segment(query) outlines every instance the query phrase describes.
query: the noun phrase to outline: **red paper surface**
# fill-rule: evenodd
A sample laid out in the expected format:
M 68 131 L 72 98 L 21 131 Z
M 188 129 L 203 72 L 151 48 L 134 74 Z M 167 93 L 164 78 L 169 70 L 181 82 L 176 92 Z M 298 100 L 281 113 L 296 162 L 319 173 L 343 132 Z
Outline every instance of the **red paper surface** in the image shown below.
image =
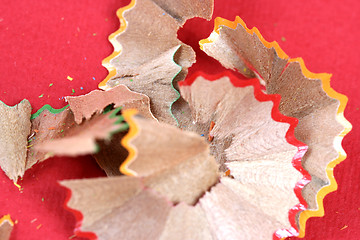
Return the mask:
M 219 16 L 232 20 L 238 15 L 251 27 L 256 26 L 268 41 L 276 40 L 290 57 L 303 57 L 309 70 L 317 73 L 324 72 L 333 73 L 331 85 L 335 90 L 348 96 L 349 102 L 344 115 L 353 125 L 353 129 L 343 142 L 344 149 L 348 154 L 348 158 L 335 168 L 335 176 L 339 185 L 338 191 L 330 194 L 325 198 L 325 218 L 311 218 L 307 224 L 305 239 L 359 239 L 360 229 L 360 179 L 359 138 L 360 134 L 357 122 L 360 117 L 358 91 L 360 72 L 360 48 L 358 43 L 360 15 L 360 3 L 354 0 L 342 1 L 331 0 L 326 2 L 317 0 L 290 1 L 280 0 L 273 1 L 261 0 L 256 1 L 246 0 L 216 0 L 214 16 Z M 107 76 L 107 70 L 101 66 L 101 60 L 111 54 L 113 48 L 106 38 L 120 26 L 115 11 L 120 7 L 125 5 L 130 1 L 103 0 L 83 1 L 58 0 L 50 1 L 40 0 L 36 1 L 2 0 L 0 6 L 0 99 L 11 106 L 26 98 L 30 101 L 35 111 L 48 102 L 57 109 L 66 105 L 61 98 L 75 91 L 74 95 L 83 94 L 97 88 L 97 84 Z M 22 194 L 0 170 L 0 215 L 9 214 L 17 221 L 11 238 L 15 240 L 48 239 L 67 239 L 72 236 L 75 225 L 75 217 L 62 208 L 66 191 L 57 184 L 58 180 L 105 176 L 91 157 L 73 158 L 54 158 L 36 166 L 25 174 L 24 179 L 20 183 L 23 188 Z M 213 28 L 213 22 L 195 19 L 189 21 L 179 33 L 181 40 L 197 49 L 197 62 L 190 70 L 190 74 L 198 69 L 213 75 L 223 70 L 216 61 L 208 57 L 198 49 L 198 41 L 208 36 Z M 67 76 L 73 77 L 73 81 L 68 81 Z

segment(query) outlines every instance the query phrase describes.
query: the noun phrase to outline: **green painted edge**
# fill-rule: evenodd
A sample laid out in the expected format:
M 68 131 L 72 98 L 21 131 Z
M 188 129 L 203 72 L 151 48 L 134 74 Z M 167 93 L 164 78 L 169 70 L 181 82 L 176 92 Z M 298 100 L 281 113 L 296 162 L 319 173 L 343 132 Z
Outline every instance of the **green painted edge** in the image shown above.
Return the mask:
M 120 132 L 125 131 L 129 129 L 129 127 L 128 123 L 124 122 L 125 118 L 121 115 L 117 115 L 117 113 L 119 113 L 121 111 L 122 107 L 118 107 L 120 108 L 116 108 L 106 113 L 104 112 L 102 113 L 110 116 L 107 116 L 111 119 L 113 118 L 117 118 L 117 119 L 114 123 L 114 125 L 120 125 L 119 128 L 113 131 L 109 132 L 108 136 L 106 137 L 109 139 L 111 139 L 113 135 Z M 95 141 L 95 151 L 92 153 L 90 154 L 95 154 L 99 153 L 101 149 L 99 145 Z
M 121 111 L 122 107 L 120 107 L 111 111 L 110 114 L 109 118 L 117 118 L 117 119 L 114 124 L 116 125 L 120 125 L 120 127 L 118 129 L 111 132 L 109 137 L 111 137 L 115 134 L 120 132 L 125 131 L 129 129 L 129 125 L 123 120 L 125 120 L 123 116 L 121 115 L 116 115 Z
M 116 108 L 111 111 L 109 111 L 110 115 L 109 117 L 110 119 L 113 118 L 118 118 L 118 120 L 114 123 L 117 124 L 118 124 L 122 122 L 123 120 L 124 122 L 124 117 L 121 115 L 116 115 L 121 111 L 122 107 L 118 107 L 120 108 Z
M 44 110 L 48 110 L 49 112 L 53 114 L 57 114 L 63 112 L 67 107 L 68 109 L 69 105 L 67 105 L 64 107 L 60 109 L 55 109 L 48 104 L 45 105 L 36 112 L 37 113 L 32 114 L 30 119 L 32 120 L 39 116 Z
M 177 93 L 177 97 L 170 105 L 169 110 L 171 115 L 175 120 L 178 127 L 179 125 L 179 123 L 177 119 L 172 112 L 172 107 L 175 102 L 179 100 L 180 96 L 181 96 L 179 92 L 174 86 L 173 82 L 176 77 L 182 70 L 183 69 L 182 66 L 181 66 L 174 61 L 174 57 L 176 53 L 179 49 L 181 46 L 180 44 L 176 50 L 173 55 L 172 60 L 174 64 L 180 67 L 180 68 L 179 72 L 176 73 L 171 81 L 171 86 L 173 90 Z
M 114 123 L 114 125 L 120 125 L 120 127 L 114 131 L 110 132 L 108 138 L 110 138 L 115 134 L 129 129 L 129 125 L 125 122 L 124 121 L 124 117 L 121 115 L 117 115 L 117 114 L 120 110 L 121 112 L 122 106 L 104 114 L 109 114 L 109 118 L 117 118 L 117 119 Z M 56 109 L 51 106 L 52 105 L 46 104 L 36 112 L 37 113 L 32 114 L 30 119 L 32 120 L 39 116 L 44 110 L 48 110 L 50 113 L 55 114 L 61 113 L 69 107 L 69 105 L 67 105 L 60 109 Z M 93 154 L 99 152 L 100 148 L 98 144 L 95 144 L 95 150 Z M 7 105 L 0 100 L 0 102 L 9 107 L 11 107 Z M 18 104 L 11 106 L 14 107 Z M 27 101 L 25 98 L 23 101 Z
M 177 98 L 171 103 L 169 107 L 169 111 L 171 116 L 176 122 L 177 126 L 179 126 L 179 123 L 177 119 L 172 112 L 172 107 L 175 102 L 181 97 L 181 95 L 178 90 L 174 87 L 173 82 L 175 78 L 182 70 L 183 69 L 182 66 L 181 66 L 174 61 L 174 57 L 176 53 L 179 49 L 181 46 L 182 45 L 178 45 L 177 49 L 174 52 L 172 58 L 172 62 L 176 65 L 180 67 L 180 69 L 174 76 L 171 81 L 171 85 L 172 89 L 176 92 L 177 96 Z M 143 94 L 147 96 L 146 94 L 142 93 Z M 116 72 L 116 69 L 115 70 Z

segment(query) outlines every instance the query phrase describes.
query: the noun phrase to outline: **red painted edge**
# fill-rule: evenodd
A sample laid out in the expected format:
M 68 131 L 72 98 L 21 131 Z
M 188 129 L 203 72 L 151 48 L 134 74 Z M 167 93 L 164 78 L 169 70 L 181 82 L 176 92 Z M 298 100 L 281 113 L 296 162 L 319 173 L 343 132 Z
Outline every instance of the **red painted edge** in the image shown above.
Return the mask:
M 61 187 L 65 188 L 67 192 L 66 194 L 66 198 L 63 205 L 64 209 L 65 209 L 70 212 L 74 215 L 76 219 L 76 223 L 74 231 L 74 234 L 78 237 L 88 238 L 88 239 L 92 240 L 96 240 L 98 239 L 97 235 L 93 232 L 84 232 L 81 230 L 81 226 L 84 218 L 82 213 L 79 211 L 68 206 L 68 202 L 70 201 L 72 194 L 72 190 L 62 185 L 58 182 L 58 183 Z
M 273 101 L 273 106 L 271 114 L 272 119 L 276 121 L 290 124 L 290 126 L 285 137 L 288 143 L 297 147 L 298 151 L 292 160 L 292 164 L 304 177 L 294 186 L 294 191 L 300 203 L 292 207 L 289 211 L 288 217 L 291 224 L 291 229 L 281 229 L 276 231 L 273 236 L 275 240 L 298 235 L 298 228 L 295 221 L 296 215 L 307 208 L 307 203 L 303 198 L 301 192 L 302 188 L 311 181 L 311 177 L 307 171 L 302 167 L 301 160 L 307 150 L 307 145 L 306 145 L 295 138 L 294 131 L 298 123 L 298 119 L 286 116 L 280 113 L 279 107 L 281 96 L 277 94 L 273 94 L 271 95 L 263 93 L 258 79 L 254 78 L 245 80 L 239 79 L 229 71 L 227 71 L 214 75 L 208 75 L 202 72 L 197 72 L 183 81 L 178 82 L 179 86 L 190 86 L 198 77 L 202 77 L 209 81 L 215 81 L 223 77 L 228 77 L 233 86 L 238 87 L 242 87 L 253 86 L 255 98 L 260 102 Z M 98 239 L 95 233 L 91 232 L 85 232 L 81 231 L 81 226 L 84 218 L 82 213 L 75 209 L 71 208 L 67 205 L 71 198 L 72 194 L 71 189 L 61 185 L 63 187 L 67 190 L 67 195 L 64 204 L 64 208 L 70 212 L 73 213 L 76 219 L 76 224 L 74 232 L 77 237 L 84 237 L 92 240 L 96 240 Z
M 290 124 L 290 126 L 285 137 L 288 143 L 298 148 L 298 150 L 292 161 L 293 167 L 300 172 L 303 176 L 301 180 L 297 182 L 294 188 L 294 192 L 299 200 L 299 203 L 291 208 L 288 213 L 288 217 L 291 225 L 291 229 L 280 229 L 275 232 L 273 236 L 274 240 L 282 239 L 287 237 L 298 236 L 299 232 L 295 219 L 297 214 L 302 211 L 307 209 L 307 204 L 301 193 L 302 189 L 311 179 L 310 175 L 302 166 L 301 160 L 308 148 L 307 145 L 296 139 L 294 133 L 296 127 L 298 123 L 298 119 L 281 114 L 279 108 L 281 97 L 279 94 L 265 94 L 261 89 L 261 85 L 258 79 L 254 78 L 245 80 L 239 79 L 229 71 L 227 71 L 214 75 L 209 75 L 202 72 L 197 72 L 188 78 L 178 83 L 181 86 L 190 86 L 198 77 L 202 77 L 209 81 L 215 81 L 223 77 L 228 77 L 233 86 L 238 87 L 242 87 L 253 86 L 255 98 L 260 102 L 273 101 L 273 106 L 271 114 L 272 119 L 276 121 Z

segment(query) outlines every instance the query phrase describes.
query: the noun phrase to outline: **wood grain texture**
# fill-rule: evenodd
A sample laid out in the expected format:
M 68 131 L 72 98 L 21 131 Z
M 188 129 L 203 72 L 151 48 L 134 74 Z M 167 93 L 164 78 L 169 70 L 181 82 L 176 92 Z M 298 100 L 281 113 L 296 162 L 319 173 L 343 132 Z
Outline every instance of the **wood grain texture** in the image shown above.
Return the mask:
M 131 201 L 127 201 L 124 205 L 112 211 L 100 224 L 95 226 L 95 230 L 100 240 L 101 239 L 117 239 L 120 235 L 122 239 L 130 240 L 137 239 L 158 239 L 162 232 L 172 205 L 164 198 L 159 195 L 148 190 L 145 190 L 132 198 Z
M 71 192 L 71 197 L 67 205 L 70 208 L 82 212 L 82 222 L 81 231 L 95 232 L 99 239 L 113 239 L 121 235 L 123 239 L 175 239 L 184 239 L 186 236 L 192 239 L 213 239 L 204 213 L 200 206 L 190 206 L 183 202 L 175 206 L 155 190 L 155 191 L 148 187 L 144 188 L 141 178 L 124 176 L 119 177 L 61 181 L 61 185 L 67 187 Z
M 107 178 L 61 181 L 61 184 L 71 190 L 71 197 L 67 207 L 81 212 L 83 217 L 82 231 L 94 232 L 101 239 L 112 239 L 121 234 L 122 239 L 172 239 L 172 233 L 180 233 L 178 237 L 195 235 L 199 239 L 211 239 L 211 235 L 205 215 L 199 206 L 194 206 L 203 195 L 207 191 L 218 182 L 219 177 L 217 165 L 213 157 L 209 155 L 209 147 L 203 138 L 194 133 L 183 131 L 173 126 L 133 115 L 139 133 L 131 144 L 136 150 L 136 158 L 130 166 L 132 171 L 137 172 L 138 167 L 142 162 L 150 170 L 139 168 L 138 176 L 123 176 Z M 133 126 L 130 121 L 130 131 Z
M 116 76 L 125 76 L 135 72 L 134 70 L 158 57 L 160 55 L 177 46 L 181 45 L 176 62 L 183 68 L 189 68 L 195 60 L 194 51 L 187 45 L 177 39 L 177 32 L 179 28 L 187 19 L 195 17 L 203 17 L 210 20 L 213 9 L 213 1 L 209 0 L 205 0 L 197 3 L 187 0 L 178 1 L 148 0 L 137 0 L 132 8 L 125 11 L 123 17 L 127 24 L 125 31 L 115 36 L 111 36 L 121 45 L 121 53 L 110 61 L 110 65 L 116 69 Z M 191 4 L 192 8 L 185 8 Z
M 141 182 L 137 179 L 129 177 L 114 177 L 112 178 L 104 178 L 77 180 L 71 180 L 59 182 L 64 186 L 71 190 L 71 199 L 67 204 L 69 208 L 80 210 L 83 216 L 82 229 L 84 231 L 92 231 L 95 226 L 107 228 L 111 226 L 105 226 L 101 223 L 106 220 L 113 210 L 120 207 L 136 195 L 140 193 L 141 189 Z
M 3 240 L 10 240 L 11 235 L 14 225 L 14 224 L 11 219 L 9 215 L 7 215 L 0 218 L 0 239 Z
M 175 127 L 149 120 L 136 116 L 133 117 L 134 123 L 139 129 L 137 135 L 128 142 L 134 148 L 137 153 L 135 157 L 127 166 L 130 169 L 135 172 L 137 176 L 147 176 L 171 167 L 194 156 L 209 152 L 209 147 L 205 140 L 195 133 L 191 132 L 185 132 Z M 130 125 L 130 129 L 134 126 Z
M 66 99 L 68 102 L 71 110 L 74 114 L 75 122 L 79 125 L 84 119 L 89 120 L 94 114 L 98 113 L 102 113 L 105 107 L 109 105 L 114 104 L 114 108 L 122 107 L 123 110 L 133 108 L 137 109 L 142 115 L 150 118 L 154 118 L 150 110 L 150 99 L 145 95 L 131 91 L 124 85 L 121 84 L 113 88 L 105 91 L 101 90 L 94 90 L 87 94 L 78 96 L 67 96 Z
M 165 196 L 174 203 L 184 202 L 188 204 L 195 204 L 199 198 L 212 186 L 217 182 L 219 177 L 218 166 L 213 157 L 209 155 L 209 146 L 204 139 L 195 133 L 191 132 L 183 131 L 173 126 L 148 120 L 143 118 L 134 116 L 133 119 L 138 131 L 134 138 L 129 141 L 129 145 L 137 152 L 131 161 L 124 163 L 125 167 L 139 177 L 145 177 L 144 184 Z M 130 123 L 130 130 L 134 126 Z
M 110 139 L 113 133 L 117 132 L 125 123 L 117 123 L 118 119 L 119 120 L 117 116 L 113 117 L 111 116 L 115 110 L 106 114 L 101 114 L 93 116 L 89 121 L 84 122 L 80 125 L 74 124 L 64 131 L 62 135 L 55 139 L 50 139 L 36 146 L 36 150 L 49 153 L 53 155 L 74 156 L 96 153 L 99 150 L 97 145 L 96 140 L 103 140 Z
M 207 20 L 211 20 L 214 5 L 213 1 L 209 0 L 192 1 L 186 0 L 175 1 L 161 0 L 152 0 L 154 3 L 164 10 L 167 14 L 171 15 L 174 19 L 178 21 L 180 25 L 183 25 L 187 20 L 192 18 L 197 17 L 203 18 Z
M 231 171 L 230 176 L 219 179 L 218 165 L 210 154 L 209 143 L 197 133 L 185 131 L 170 125 L 133 115 L 130 119 L 126 118 L 130 126 L 129 134 L 132 138 L 124 146 L 135 150 L 134 158 L 124 163 L 135 175 L 107 178 L 66 181 L 61 183 L 72 191 L 72 196 L 67 206 L 82 212 L 84 217 L 83 231 L 95 232 L 100 239 L 112 239 L 120 233 L 126 239 L 130 238 L 143 239 L 142 231 L 149 235 L 148 239 L 185 239 L 194 237 L 194 239 L 225 239 L 229 238 L 246 239 L 256 236 L 255 232 L 262 230 L 260 234 L 261 238 L 270 237 L 280 228 L 290 228 L 288 210 L 299 202 L 292 190 L 301 176 L 291 165 L 291 161 L 297 149 L 285 141 L 286 147 L 279 146 L 277 151 L 269 144 L 269 154 L 244 155 L 244 160 L 236 159 L 227 162 Z M 275 142 L 279 139 L 285 139 L 284 133 L 280 134 L 283 129 L 288 130 L 288 124 L 275 122 L 280 126 L 281 131 L 277 132 L 271 142 Z M 258 105 L 263 103 L 265 108 L 256 109 L 256 105 L 247 104 L 254 109 L 261 110 L 268 109 L 269 117 L 273 105 L 256 101 Z M 252 88 L 243 88 L 245 95 L 235 94 L 246 98 L 253 97 Z M 228 83 L 228 79 L 224 79 L 216 83 Z M 259 142 L 267 149 L 264 142 Z M 134 127 L 136 132 L 130 134 Z M 247 120 L 251 120 L 250 113 Z M 262 124 L 253 124 L 257 127 Z
M 128 131 L 125 131 L 114 134 L 111 139 L 103 140 L 96 140 L 99 147 L 99 151 L 93 155 L 100 167 L 106 172 L 107 176 L 115 176 L 122 175 L 119 169 L 120 165 L 124 162 L 128 155 L 127 150 L 121 145 L 121 141 Z
M 135 109 L 143 116 L 147 118 L 155 119 L 150 110 L 150 99 L 146 95 L 134 92 L 130 90 L 124 85 L 121 84 L 113 88 L 104 91 L 102 90 L 95 90 L 87 94 L 74 97 L 70 96 L 66 97 L 66 99 L 69 103 L 70 108 L 74 115 L 75 121 L 79 124 L 84 120 L 90 120 L 92 116 L 97 115 L 103 112 L 105 107 L 112 105 L 112 107 L 117 108 L 121 107 L 121 111 L 128 109 Z M 112 176 L 121 175 L 119 168 L 120 164 L 127 158 L 127 151 L 121 145 L 121 140 L 126 133 L 126 131 L 113 135 L 110 140 L 108 139 L 96 139 L 99 151 L 94 154 L 95 159 L 108 176 Z
M 247 201 L 251 202 L 266 214 L 272 217 L 282 224 L 284 228 L 291 228 L 288 216 L 289 209 L 298 204 L 299 200 L 294 193 L 294 188 L 298 181 L 302 179 L 302 174 L 293 167 L 292 160 L 299 149 L 288 143 L 285 137 L 289 128 L 289 124 L 275 121 L 272 117 L 273 102 L 269 101 L 261 102 L 254 97 L 254 90 L 252 86 L 242 87 L 235 87 L 227 76 L 213 81 L 209 81 L 200 76 L 189 86 L 180 86 L 181 95 L 189 102 L 193 120 L 192 127 L 199 134 L 210 135 L 214 137 L 210 144 L 212 153 L 221 165 L 220 170 L 224 172 L 230 169 L 230 176 L 237 180 L 236 184 L 229 186 L 233 190 L 238 189 Z M 216 124 L 210 133 L 208 127 L 212 121 Z
M 12 107 L 6 105 L 0 101 L 0 166 L 5 173 L 12 181 L 17 182 L 18 177 L 22 177 L 24 175 L 26 162 L 28 137 L 30 133 L 31 124 L 30 120 L 31 112 L 31 106 L 28 100 L 23 100 L 18 104 Z
M 132 90 L 149 96 L 151 101 L 151 109 L 155 117 L 162 121 L 169 123 L 173 125 L 178 125 L 171 112 L 171 106 L 180 96 L 173 86 L 173 81 L 180 81 L 184 79 L 187 73 L 187 69 L 195 62 L 195 53 L 191 47 L 181 42 L 177 37 L 177 31 L 185 22 L 188 18 L 200 17 L 210 20 L 213 10 L 213 0 L 204 0 L 195 2 L 187 0 L 177 1 L 149 0 L 133 0 L 128 7 L 124 8 L 119 16 L 122 25 L 119 30 L 109 37 L 114 46 L 115 50 L 113 54 L 104 60 L 104 65 L 109 71 L 109 76 L 98 86 L 104 89 L 113 87 L 118 84 L 123 84 L 127 86 Z
M 218 163 L 223 165 L 227 162 L 232 161 L 244 161 L 275 158 L 285 154 L 291 166 L 291 160 L 297 149 L 286 141 L 285 136 L 290 124 L 278 122 L 272 119 L 271 114 L 273 104 L 271 101 L 263 102 L 256 100 L 253 87 L 234 87 L 227 76 L 214 81 L 207 81 L 202 77 L 198 77 L 191 86 L 180 86 L 181 93 L 185 100 L 189 102 L 192 115 L 192 123 L 189 127 L 195 131 L 206 136 L 209 134 L 215 138 L 211 143 L 212 153 L 217 159 Z M 209 132 L 209 127 L 212 120 L 215 124 L 214 128 Z
M 28 152 L 26 164 L 26 170 L 31 168 L 35 164 L 44 161 L 51 156 L 46 152 L 40 151 L 36 148 L 44 143 L 53 139 L 60 138 L 66 133 L 68 129 L 73 127 L 75 123 L 74 120 L 74 116 L 72 112 L 69 108 L 67 108 L 60 113 L 54 114 L 47 110 L 42 111 L 39 116 L 31 120 L 31 131 L 28 146 Z
M 273 42 L 272 43 L 266 42 L 256 28 L 251 29 L 247 29 L 245 24 L 239 17 L 233 22 L 221 19 L 218 20 L 218 25 L 210 38 L 202 44 L 203 49 L 207 54 L 220 61 L 225 67 L 230 68 L 250 77 L 257 76 L 265 85 L 268 94 L 281 94 L 280 111 L 287 116 L 299 118 L 299 124 L 295 131 L 295 136 L 301 141 L 308 145 L 309 149 L 303 160 L 303 167 L 310 173 L 313 179 L 318 179 L 303 189 L 303 195 L 307 202 L 309 209 L 317 209 L 316 194 L 321 188 L 331 183 L 326 174 L 326 166 L 338 157 L 338 153 L 332 144 L 334 140 L 343 130 L 344 126 L 337 121 L 336 117 L 339 101 L 327 95 L 322 86 L 324 79 L 330 77 L 325 74 L 318 74 L 319 78 L 313 78 L 303 73 L 307 71 L 301 64 L 302 60 L 296 59 L 290 59 L 280 48 L 277 43 Z
M 292 56 L 303 56 L 310 70 L 319 72 L 326 71 L 334 73 L 331 83 L 334 89 L 349 96 L 349 101 L 344 114 L 354 125 L 352 132 L 344 137 L 343 146 L 349 156 L 333 169 L 339 189 L 324 198 L 324 206 L 325 216 L 313 218 L 307 222 L 305 239 L 310 240 L 318 239 L 335 240 L 356 238 L 360 233 L 360 217 L 358 208 L 360 204 L 360 189 L 357 185 L 360 181 L 360 151 L 358 144 L 360 137 L 360 128 L 357 123 L 360 118 L 360 102 L 357 76 L 360 76 L 359 57 L 360 52 L 358 23 L 360 12 L 360 2 L 352 0 L 344 4 L 334 1 L 266 1 L 233 0 L 229 1 L 215 1 L 215 15 L 233 20 L 235 15 L 240 15 L 251 26 L 257 26 L 268 40 L 279 40 L 282 47 Z M 20 1 L 16 0 L 7 2 L 2 9 L 2 45 L 1 71 L 3 75 L 1 100 L 11 106 L 17 103 L 25 96 L 37 110 L 46 102 L 59 108 L 66 104 L 57 98 L 71 94 L 71 87 L 77 91 L 74 95 L 96 89 L 98 79 L 103 79 L 108 72 L 98 65 L 104 57 L 113 50 L 106 37 L 119 26 L 119 20 L 115 15 L 115 10 L 128 2 L 122 0 L 68 1 Z M 56 185 L 57 179 L 92 177 L 98 168 L 84 157 L 71 160 L 65 157 L 55 159 L 40 165 L 24 176 L 24 190 L 21 195 L 6 175 L 2 174 L 0 182 L 2 204 L 0 212 L 4 213 L 22 211 L 16 217 L 20 222 L 15 225 L 16 233 L 13 240 L 30 235 L 35 239 L 65 240 L 73 234 L 74 223 L 72 214 L 63 211 L 61 199 L 65 199 L 65 192 Z M 206 37 L 213 28 L 209 22 L 195 20 L 187 23 L 179 33 L 185 41 L 189 41 L 195 50 L 199 47 L 196 39 Z M 200 70 L 212 75 L 225 70 L 217 63 L 203 54 L 197 54 L 197 64 L 189 72 Z M 28 222 L 34 218 L 34 212 L 47 223 L 37 230 L 35 225 Z M 65 78 L 69 75 L 75 79 L 71 83 Z M 6 201 L 20 197 L 21 204 L 17 201 Z M 43 98 L 37 98 L 41 93 L 45 93 Z M 47 171 L 41 171 L 43 164 Z M 38 201 L 45 196 L 45 202 Z M 24 41 L 18 38 L 23 34 Z M 346 223 L 348 228 L 341 230 Z M 48 88 L 50 82 L 55 84 Z M 78 26 L 81 32 L 75 31 Z M 35 171 L 35 179 L 31 176 Z M 287 41 L 281 41 L 282 36 Z M 81 85 L 85 90 L 80 91 Z
M 182 203 L 180 203 L 172 208 L 170 212 L 163 231 L 161 235 L 160 240 L 171 240 L 169 239 L 178 240 L 188 239 L 199 240 L 209 240 L 214 239 L 209 227 L 209 225 L 204 212 L 200 205 L 192 206 Z
M 238 239 L 242 240 L 261 239 L 271 239 L 275 230 L 281 227 L 281 223 L 268 215 L 263 213 L 260 208 L 243 198 L 243 196 L 238 194 L 222 183 L 219 183 L 208 192 L 200 201 L 200 206 L 204 211 L 209 223 L 211 231 L 213 232 L 217 239 Z M 227 181 L 236 181 L 230 179 Z
M 173 61 L 174 54 L 178 50 L 179 46 L 176 46 L 163 53 L 162 53 L 150 62 L 142 65 L 137 69 L 136 73 L 129 74 L 125 77 L 115 77 L 107 83 L 109 86 L 114 87 L 120 84 L 126 85 L 131 90 L 139 93 L 144 94 L 150 98 L 150 107 L 151 111 L 158 120 L 176 125 L 176 121 L 171 113 L 171 104 L 179 98 L 179 94 L 173 87 L 172 83 L 175 76 L 181 71 L 181 67 Z

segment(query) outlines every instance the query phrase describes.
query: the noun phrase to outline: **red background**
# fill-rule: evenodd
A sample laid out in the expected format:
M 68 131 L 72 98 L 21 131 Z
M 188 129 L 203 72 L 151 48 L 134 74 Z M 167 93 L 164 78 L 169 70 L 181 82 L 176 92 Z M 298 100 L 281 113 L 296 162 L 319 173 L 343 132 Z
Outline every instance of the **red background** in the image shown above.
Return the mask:
M 311 218 L 307 223 L 305 239 L 359 239 L 360 227 L 360 197 L 359 130 L 358 125 L 360 100 L 358 96 L 358 79 L 360 75 L 359 44 L 360 3 L 354 0 L 340 1 L 334 0 L 326 1 L 312 0 L 294 1 L 280 0 L 272 1 L 262 0 L 224 1 L 216 0 L 214 16 L 221 16 L 233 21 L 237 14 L 251 27 L 257 26 L 267 41 L 276 40 L 290 57 L 303 57 L 308 68 L 315 73 L 326 72 L 333 73 L 331 85 L 335 90 L 348 96 L 349 102 L 344 115 L 353 125 L 353 130 L 343 141 L 344 148 L 348 154 L 348 158 L 335 168 L 335 176 L 339 185 L 339 189 L 325 198 L 325 218 Z M 74 1 L 68 0 L 39 1 L 0 0 L 0 99 L 10 106 L 27 97 L 35 111 L 48 102 L 57 109 L 65 105 L 61 97 L 68 95 L 75 89 L 75 95 L 83 94 L 97 88 L 97 84 L 107 76 L 107 70 L 101 66 L 101 61 L 114 50 L 106 38 L 120 26 L 115 13 L 118 8 L 126 5 L 129 1 L 110 0 Z M 89 157 L 73 158 L 54 158 L 34 167 L 26 173 L 21 184 L 24 189 L 22 194 L 0 170 L 0 215 L 9 214 L 18 221 L 12 235 L 12 239 L 67 239 L 72 236 L 75 223 L 75 216 L 61 208 L 65 198 L 65 190 L 57 185 L 57 180 L 100 176 L 104 175 L 95 162 Z M 179 32 L 180 37 L 184 42 L 197 48 L 199 40 L 208 36 L 213 28 L 213 23 L 195 19 L 188 22 Z M 198 69 L 211 74 L 222 71 L 220 65 L 197 50 L 198 61 L 190 71 L 190 74 Z M 74 80 L 68 81 L 66 76 L 71 76 Z

